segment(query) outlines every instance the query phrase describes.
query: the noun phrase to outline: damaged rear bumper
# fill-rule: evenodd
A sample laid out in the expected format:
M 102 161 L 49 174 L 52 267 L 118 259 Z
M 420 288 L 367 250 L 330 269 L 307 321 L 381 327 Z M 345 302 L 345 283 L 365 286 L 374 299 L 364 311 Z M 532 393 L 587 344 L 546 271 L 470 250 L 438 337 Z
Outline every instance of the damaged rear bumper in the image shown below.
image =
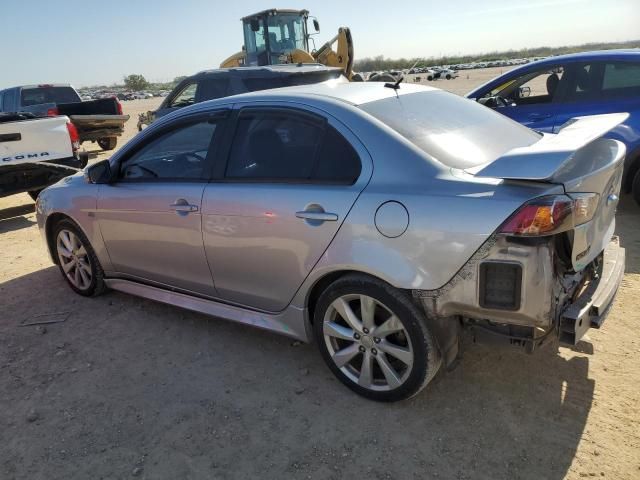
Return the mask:
M 428 319 L 458 319 L 473 335 L 476 340 L 496 340 L 523 347 L 530 351 L 554 335 L 564 343 L 576 344 L 590 327 L 599 327 L 606 318 L 624 274 L 625 251 L 619 244 L 618 237 L 613 237 L 599 258 L 582 271 L 558 273 L 556 245 L 551 237 L 527 244 L 496 235 L 490 239 L 445 286 L 437 290 L 414 290 L 413 295 L 421 304 Z M 506 297 L 514 302 L 495 303 L 495 292 L 507 292 Z M 487 281 L 487 265 L 509 267 L 489 270 L 493 277 L 491 282 Z M 488 293 L 488 285 L 496 290 Z
M 625 259 L 625 249 L 620 247 L 618 237 L 613 237 L 604 251 L 601 270 L 578 297 L 562 312 L 560 320 L 560 342 L 573 345 L 577 344 L 590 327 L 599 328 L 606 319 L 624 275 Z

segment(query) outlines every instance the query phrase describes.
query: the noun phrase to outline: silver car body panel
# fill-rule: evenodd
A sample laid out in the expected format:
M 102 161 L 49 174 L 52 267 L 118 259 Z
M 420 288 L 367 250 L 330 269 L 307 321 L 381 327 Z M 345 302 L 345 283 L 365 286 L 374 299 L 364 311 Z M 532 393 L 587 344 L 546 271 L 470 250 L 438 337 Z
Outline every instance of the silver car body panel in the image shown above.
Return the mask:
M 123 277 L 108 281 L 113 288 L 199 311 L 278 331 L 304 340 L 308 339 L 306 324 L 308 300 L 314 286 L 327 275 L 337 272 L 356 271 L 370 274 L 402 289 L 437 292 L 451 282 L 511 214 L 527 201 L 545 195 L 564 194 L 566 184 L 483 178 L 442 164 L 388 126 L 357 107 L 358 103 L 435 90 L 406 84 L 397 91 L 374 84 L 327 83 L 323 84 L 272 90 L 205 102 L 177 111 L 157 121 L 111 157 L 113 166 L 141 141 L 174 120 L 186 116 L 248 106 L 277 106 L 315 111 L 326 118 L 354 145 L 362 161 L 362 175 L 352 187 L 281 185 L 213 181 L 203 187 L 201 203 L 197 203 L 199 188 L 190 194 L 202 213 L 189 219 L 187 238 L 178 226 L 175 212 L 167 213 L 157 206 L 188 194 L 177 185 L 161 195 L 121 190 L 119 185 L 90 185 L 80 176 L 71 177 L 42 192 L 37 210 L 38 223 L 44 235 L 48 217 L 57 213 L 69 216 L 80 226 L 95 249 L 107 277 Z M 548 259 L 548 252 L 518 252 L 506 250 L 498 253 L 524 257 L 531 284 L 527 286 L 529 298 L 516 323 L 544 324 L 548 305 L 534 303 L 549 292 L 546 281 L 534 282 L 536 274 L 553 275 L 551 271 L 537 269 L 535 262 Z M 407 229 L 397 237 L 383 236 L 373 220 L 380 206 L 393 200 L 405 208 L 409 219 Z M 602 182 L 609 178 L 613 195 L 620 189 L 615 175 L 611 176 L 617 144 L 608 142 L 609 154 L 601 179 L 597 173 L 582 175 L 572 191 L 588 185 L 595 192 L 603 191 Z M 594 256 L 612 225 L 615 205 L 592 220 L 599 226 L 583 236 L 593 235 Z M 294 214 L 314 202 L 338 217 L 337 221 L 314 225 Z M 464 309 L 453 300 L 443 307 L 447 314 L 477 313 L 470 302 Z M 133 200 L 142 203 L 136 208 L 149 214 L 127 212 L 126 203 Z M 113 196 L 108 207 L 98 208 L 97 199 Z M 465 299 L 475 287 L 470 283 L 463 287 Z M 113 259 L 104 243 L 115 245 Z M 97 221 L 96 214 L 107 220 L 103 225 Z M 136 266 L 136 255 L 146 260 Z

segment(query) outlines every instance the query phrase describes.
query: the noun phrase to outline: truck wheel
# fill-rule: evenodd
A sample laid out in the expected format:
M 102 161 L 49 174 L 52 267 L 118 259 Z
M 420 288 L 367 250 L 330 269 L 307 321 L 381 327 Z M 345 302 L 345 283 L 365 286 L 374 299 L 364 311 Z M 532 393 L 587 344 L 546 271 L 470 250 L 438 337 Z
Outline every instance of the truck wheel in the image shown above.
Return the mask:
M 101 148 L 106 151 L 108 150 L 112 150 L 116 147 L 117 141 L 117 137 L 105 137 L 97 140 L 98 143 Z
M 30 191 L 28 192 L 29 196 L 34 200 L 34 202 L 36 201 L 39 194 L 42 190 L 43 189 L 38 189 L 40 190 L 36 190 Z
M 428 81 L 433 81 L 433 76 L 431 75 L 430 74 L 427 78 Z
M 633 180 L 632 185 L 632 194 L 635 201 L 639 206 L 640 204 L 640 168 L 636 173 Z
M 427 327 L 424 315 L 407 294 L 380 280 L 363 275 L 348 275 L 337 280 L 325 290 L 319 299 L 314 314 L 314 335 L 324 360 L 337 378 L 354 392 L 376 401 L 396 401 L 409 398 L 421 391 L 437 373 L 441 362 L 433 336 Z
M 375 74 L 368 79 L 369 82 L 395 82 L 396 78 L 391 75 L 387 73 L 383 73 L 379 74 Z

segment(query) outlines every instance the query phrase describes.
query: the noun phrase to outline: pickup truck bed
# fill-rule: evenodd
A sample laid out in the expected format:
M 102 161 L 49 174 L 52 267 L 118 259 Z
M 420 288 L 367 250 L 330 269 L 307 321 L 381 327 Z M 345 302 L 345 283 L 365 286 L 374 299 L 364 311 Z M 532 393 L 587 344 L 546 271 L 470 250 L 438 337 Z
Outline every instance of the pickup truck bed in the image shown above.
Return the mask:
M 116 147 L 117 137 L 123 133 L 125 122 L 129 119 L 129 115 L 123 115 L 121 105 L 115 97 L 88 101 L 82 101 L 76 91 L 70 85 L 60 85 L 46 84 L 42 85 L 15 87 L 0 92 L 2 108 L 3 112 L 27 112 L 39 116 L 48 116 L 63 115 L 69 117 L 78 131 L 80 142 L 88 141 L 97 142 L 103 150 L 110 150 Z

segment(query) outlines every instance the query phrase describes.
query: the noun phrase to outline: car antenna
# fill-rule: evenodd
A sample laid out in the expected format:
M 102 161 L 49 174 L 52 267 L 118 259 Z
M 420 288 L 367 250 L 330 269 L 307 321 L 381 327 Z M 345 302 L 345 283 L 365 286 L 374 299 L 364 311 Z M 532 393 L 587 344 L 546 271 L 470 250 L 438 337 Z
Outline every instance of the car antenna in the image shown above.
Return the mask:
M 395 82 L 391 82 L 385 83 L 384 87 L 391 88 L 395 90 L 397 90 L 401 87 L 399 87 L 400 83 L 404 80 L 404 74 L 403 74 L 399 76 L 399 77 Z M 417 59 L 409 70 L 413 70 L 420 60 L 421 59 Z

